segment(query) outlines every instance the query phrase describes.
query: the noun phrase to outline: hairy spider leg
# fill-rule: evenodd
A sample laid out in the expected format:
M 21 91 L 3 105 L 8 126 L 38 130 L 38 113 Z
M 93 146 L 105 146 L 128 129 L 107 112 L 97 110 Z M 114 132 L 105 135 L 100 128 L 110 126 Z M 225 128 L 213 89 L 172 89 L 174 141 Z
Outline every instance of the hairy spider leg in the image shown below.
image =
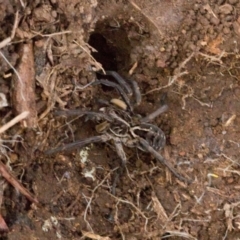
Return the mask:
M 160 107 L 156 110 L 147 116 L 145 117 L 140 120 L 143 124 L 145 122 L 149 122 L 151 121 L 158 116 L 163 113 L 167 111 L 168 109 L 168 105 L 164 104 L 166 105 L 164 105 Z
M 141 104 L 142 98 L 139 86 L 137 82 L 133 80 L 129 80 L 132 86 L 133 91 L 134 93 L 135 99 L 135 103 L 137 106 Z
M 106 71 L 106 75 L 109 75 L 113 77 L 124 90 L 125 88 L 126 93 L 131 96 L 132 94 L 133 93 L 131 88 L 127 81 L 121 76 L 116 72 L 114 71 Z
M 131 96 L 134 92 L 135 99 L 135 103 L 136 105 L 140 105 L 141 101 L 141 94 L 139 86 L 137 82 L 133 80 L 127 80 L 120 76 L 117 72 L 113 71 L 106 71 L 107 76 L 108 75 L 111 75 L 117 81 L 121 87 L 125 89 L 126 93 L 130 95 Z M 130 83 L 132 87 L 131 89 L 130 85 L 127 83 Z
M 85 110 L 77 109 L 74 109 L 70 110 L 59 110 L 55 112 L 54 111 L 54 115 L 59 116 L 73 116 L 77 115 L 77 116 L 81 117 L 86 115 L 97 119 L 102 119 L 106 120 L 110 122 L 112 122 L 112 120 L 108 115 L 103 112 L 86 111 Z
M 122 141 L 118 138 L 114 137 L 116 138 L 113 138 L 114 143 L 116 150 L 117 154 L 120 158 L 122 160 L 123 166 L 125 166 L 127 161 L 127 158 L 123 148 Z
M 105 134 L 102 135 L 90 137 L 82 140 L 79 140 L 75 142 L 67 144 L 63 146 L 58 147 L 54 149 L 52 149 L 45 151 L 46 156 L 47 155 L 51 155 L 61 151 L 70 151 L 74 149 L 81 148 L 89 144 L 93 143 L 102 142 L 106 142 L 110 140 L 111 138 L 112 137 Z
M 94 85 L 103 84 L 103 85 L 112 87 L 116 89 L 122 97 L 125 102 L 132 113 L 133 109 L 133 108 L 130 102 L 130 100 L 126 93 L 124 92 L 123 88 L 119 85 L 115 83 L 108 80 L 102 79 L 98 80 L 97 80 L 91 85 Z
M 167 167 L 173 175 L 181 181 L 188 183 L 189 183 L 193 182 L 189 180 L 184 177 L 177 172 L 167 161 L 162 155 L 155 150 L 154 149 L 154 148 L 150 146 L 148 142 L 142 138 L 139 138 L 140 143 L 145 147 L 147 151 L 153 155 L 159 162 Z

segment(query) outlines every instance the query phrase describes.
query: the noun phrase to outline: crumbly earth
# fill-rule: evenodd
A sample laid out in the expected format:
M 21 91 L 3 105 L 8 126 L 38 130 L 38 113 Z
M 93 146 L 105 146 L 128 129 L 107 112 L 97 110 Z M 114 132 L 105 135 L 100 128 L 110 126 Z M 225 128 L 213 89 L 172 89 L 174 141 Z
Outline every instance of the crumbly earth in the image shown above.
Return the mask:
M 0 4 L 0 40 L 4 39 L 11 35 L 15 14 L 18 9 L 21 20 L 12 43 L 0 50 L 14 67 L 19 61 L 19 49 L 24 42 L 32 42 L 34 49 L 36 80 L 36 98 L 38 117 L 38 127 L 34 129 L 24 129 L 19 123 L 1 135 L 1 161 L 10 164 L 13 173 L 22 184 L 36 196 L 40 202 L 39 206 L 34 205 L 7 183 L 0 182 L 5 186 L 1 213 L 9 228 L 8 232 L 3 232 L 0 239 L 125 239 L 129 240 L 146 239 L 240 239 L 239 175 L 240 127 L 240 65 L 239 61 L 240 31 L 240 2 L 236 0 L 163 0 L 159 1 L 129 0 L 94 0 L 88 1 L 72 0 L 26 1 L 2 0 Z M 113 89 L 99 86 L 84 86 L 101 76 L 95 73 L 102 69 L 116 71 L 127 79 L 133 79 L 138 82 L 142 95 L 142 104 L 135 109 L 136 113 L 146 116 L 161 105 L 162 96 L 166 94 L 169 111 L 157 117 L 154 121 L 166 134 L 167 142 L 161 153 L 175 168 L 183 176 L 193 181 L 189 184 L 184 183 L 175 178 L 166 167 L 160 164 L 151 154 L 133 149 L 125 149 L 128 160 L 126 168 L 116 185 L 114 179 L 121 162 L 112 143 L 92 144 L 84 148 L 47 156 L 43 151 L 59 146 L 96 135 L 94 122 L 78 116 L 60 117 L 53 114 L 56 109 L 96 109 L 98 99 L 108 100 L 120 97 Z M 1 108 L 1 126 L 14 118 L 14 107 L 11 103 L 11 73 L 15 74 L 5 60 L 0 57 L 0 91 L 7 96 L 9 106 Z M 116 188 L 116 194 L 112 195 L 112 187 Z

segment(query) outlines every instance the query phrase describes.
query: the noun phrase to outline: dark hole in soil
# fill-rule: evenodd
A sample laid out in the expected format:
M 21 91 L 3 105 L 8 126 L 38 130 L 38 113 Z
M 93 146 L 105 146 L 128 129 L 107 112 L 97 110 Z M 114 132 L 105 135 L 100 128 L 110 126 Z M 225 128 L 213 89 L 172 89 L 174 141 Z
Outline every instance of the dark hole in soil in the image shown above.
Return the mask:
M 116 49 L 114 49 L 114 47 L 108 44 L 107 39 L 100 34 L 98 33 L 94 33 L 90 35 L 89 44 L 98 51 L 96 52 L 92 52 L 93 57 L 99 62 L 100 62 L 105 70 L 112 70 L 117 71 L 116 54 Z
M 107 19 L 107 20 L 99 22 L 96 25 L 95 30 L 90 36 L 88 43 L 99 52 L 92 52 L 93 57 L 99 62 L 100 62 L 105 70 L 117 71 L 120 72 L 124 71 L 128 71 L 130 67 L 130 62 L 131 44 L 129 40 L 128 34 L 129 28 L 123 24 L 119 27 L 114 28 L 110 27 L 110 23 L 111 19 Z
M 105 37 L 99 33 L 94 33 L 90 35 L 89 44 L 97 50 L 97 52 L 92 52 L 93 57 L 99 62 L 101 63 L 104 70 L 110 70 L 117 71 L 116 52 L 117 49 L 110 45 Z M 112 88 L 104 86 L 102 86 L 102 89 L 105 91 L 110 91 L 113 89 Z M 97 78 L 102 78 L 103 76 L 104 75 L 98 74 L 97 73 Z M 113 80 L 108 77 L 103 77 L 109 80 Z
M 101 64 L 105 71 L 109 70 L 118 72 L 120 74 L 129 70 L 130 68 L 129 59 L 130 61 L 130 53 L 131 49 L 130 42 L 128 38 L 127 31 L 124 27 L 118 28 L 110 28 L 108 21 L 107 21 L 97 23 L 95 30 L 90 36 L 88 43 L 98 51 L 96 52 L 92 52 L 92 56 Z M 112 91 L 114 88 L 102 86 L 103 91 Z M 104 76 L 104 78 L 111 81 L 115 81 L 112 76 Z M 97 78 L 103 78 L 103 75 L 97 74 Z

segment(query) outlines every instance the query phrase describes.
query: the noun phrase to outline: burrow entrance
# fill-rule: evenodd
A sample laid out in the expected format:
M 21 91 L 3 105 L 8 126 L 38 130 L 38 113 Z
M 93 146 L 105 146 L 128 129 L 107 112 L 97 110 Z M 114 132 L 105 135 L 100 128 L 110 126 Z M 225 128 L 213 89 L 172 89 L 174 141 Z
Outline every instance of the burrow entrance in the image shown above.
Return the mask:
M 106 20 L 96 24 L 95 31 L 90 35 L 88 43 L 98 51 L 96 52 L 92 52 L 93 57 L 100 63 L 101 63 L 104 69 L 107 70 L 115 71 L 119 72 L 128 71 L 131 63 L 130 57 L 131 51 L 131 43 L 128 37 L 128 32 L 127 34 L 128 29 L 126 26 L 122 25 L 118 27 L 111 27 L 110 20 Z

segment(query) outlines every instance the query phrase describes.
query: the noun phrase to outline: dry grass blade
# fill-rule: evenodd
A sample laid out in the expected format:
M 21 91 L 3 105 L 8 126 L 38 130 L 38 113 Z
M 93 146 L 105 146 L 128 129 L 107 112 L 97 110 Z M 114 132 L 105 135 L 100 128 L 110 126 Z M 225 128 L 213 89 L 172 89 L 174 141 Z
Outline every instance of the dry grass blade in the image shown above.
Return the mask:
M 235 217 L 234 218 L 234 214 L 233 212 L 235 207 L 237 207 L 240 203 L 240 202 L 235 202 L 237 203 L 230 203 L 232 204 L 226 203 L 225 202 L 223 209 L 225 213 L 225 215 L 227 226 L 227 231 L 231 232 L 231 231 L 235 229 L 233 225 L 233 221 Z
M 0 49 L 6 46 L 11 42 L 15 35 L 16 30 L 18 26 L 18 21 L 19 15 L 17 10 L 15 17 L 14 25 L 11 33 L 11 36 L 7 38 L 0 42 Z
M 26 118 L 29 114 L 29 112 L 27 111 L 25 111 L 23 112 L 14 118 L 6 124 L 4 126 L 0 127 L 0 134 L 4 132 L 8 129 L 10 128 L 22 120 Z
M 88 211 L 91 207 L 91 204 L 95 195 L 95 193 L 98 189 L 99 187 L 103 185 L 103 184 L 110 175 L 113 172 L 119 168 L 117 168 L 113 169 L 111 172 L 110 171 L 107 175 L 92 191 L 92 194 L 87 204 L 86 208 L 84 212 L 84 220 L 86 223 L 88 228 L 93 232 L 93 230 L 88 220 L 87 219 L 87 215 Z
M 144 18 L 145 16 L 146 18 L 157 30 L 160 36 L 161 34 L 162 36 L 162 33 L 158 26 L 157 25 L 148 15 L 143 12 L 143 11 L 135 2 L 131 1 L 130 2 L 135 9 L 143 14 Z
M 162 239 L 164 239 L 177 236 L 178 237 L 186 238 L 187 239 L 198 240 L 198 239 L 189 234 L 185 232 L 175 231 L 169 231 L 166 233 L 170 234 L 161 238 Z
M 83 236 L 91 239 L 98 240 L 110 240 L 110 238 L 108 237 L 103 237 L 97 234 L 91 233 L 92 232 L 87 232 L 82 230 L 82 232 Z
M 156 213 L 157 213 L 158 217 L 158 219 L 161 219 L 161 222 L 165 223 L 169 221 L 169 218 L 166 213 L 165 210 L 160 202 L 156 196 L 154 192 L 152 195 L 153 208 Z
M 5 180 L 1 180 L 0 183 L 0 207 L 2 206 L 3 198 L 4 191 L 6 187 L 6 183 Z M 0 213 L 0 232 L 4 231 L 4 232 L 9 230 L 7 225 L 4 219 Z
M 19 182 L 7 169 L 5 165 L 1 162 L 0 163 L 0 170 L 1 176 L 5 178 L 9 183 L 21 193 L 32 202 L 37 203 L 35 204 L 39 203 L 37 199 Z
M 195 54 L 193 51 L 186 59 L 179 64 L 179 67 L 174 70 L 174 75 L 169 78 L 169 81 L 167 85 L 157 88 L 153 89 L 149 91 L 144 95 L 146 95 L 153 92 L 158 91 L 165 88 L 169 87 L 175 83 L 176 81 L 176 80 L 185 75 L 188 74 L 188 71 L 183 71 L 183 70 L 188 62 L 195 56 Z

